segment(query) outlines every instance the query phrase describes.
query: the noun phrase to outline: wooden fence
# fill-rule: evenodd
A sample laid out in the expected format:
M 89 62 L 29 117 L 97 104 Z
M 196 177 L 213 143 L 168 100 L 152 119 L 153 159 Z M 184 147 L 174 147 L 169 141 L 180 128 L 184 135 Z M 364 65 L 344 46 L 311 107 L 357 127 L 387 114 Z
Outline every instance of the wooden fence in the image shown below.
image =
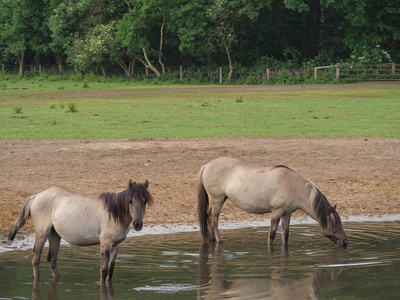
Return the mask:
M 339 64 L 334 65 L 314 67 L 314 78 L 317 79 L 319 70 L 327 69 L 336 70 L 336 76 L 337 80 L 352 81 L 400 81 L 400 65 L 395 63 L 387 64 L 366 65 L 358 64 Z M 222 73 L 222 67 L 219 70 L 219 81 L 221 84 L 223 80 Z M 270 68 L 266 69 L 267 80 L 270 81 Z M 183 80 L 183 69 L 180 65 L 180 79 Z M 5 66 L 3 63 L 1 66 L 1 72 L 5 75 Z M 39 65 L 39 73 L 41 73 L 42 69 L 41 65 Z M 76 66 L 74 71 L 77 72 Z M 146 72 L 147 75 L 147 69 Z
M 315 67 L 314 70 L 314 77 L 316 80 L 318 70 L 329 68 L 336 68 L 336 76 L 337 80 L 356 81 L 393 81 L 400 80 L 400 65 L 392 63 L 393 64 L 360 65 L 356 64 L 339 64 L 329 66 Z

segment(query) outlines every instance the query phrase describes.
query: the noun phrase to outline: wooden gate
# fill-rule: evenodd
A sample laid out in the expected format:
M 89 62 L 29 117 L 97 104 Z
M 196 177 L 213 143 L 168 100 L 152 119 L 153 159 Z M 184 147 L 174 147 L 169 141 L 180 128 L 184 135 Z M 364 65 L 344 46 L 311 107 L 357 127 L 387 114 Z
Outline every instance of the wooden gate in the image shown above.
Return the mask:
M 367 65 L 336 64 L 336 74 L 338 80 L 359 81 L 387 81 L 400 80 L 400 65 L 392 64 Z

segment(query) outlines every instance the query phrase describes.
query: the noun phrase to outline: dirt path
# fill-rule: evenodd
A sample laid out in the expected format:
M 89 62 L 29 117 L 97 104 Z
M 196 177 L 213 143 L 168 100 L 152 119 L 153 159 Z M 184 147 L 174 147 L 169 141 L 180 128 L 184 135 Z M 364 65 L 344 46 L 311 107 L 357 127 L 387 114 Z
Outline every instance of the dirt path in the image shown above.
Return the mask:
M 0 236 L 4 237 L 10 229 L 22 205 L 27 197 L 52 186 L 56 186 L 84 193 L 96 195 L 108 191 L 118 191 L 124 189 L 130 178 L 140 182 L 148 179 L 156 202 L 155 206 L 148 210 L 145 221 L 149 224 L 196 222 L 196 182 L 198 170 L 202 165 L 219 156 L 232 156 L 259 165 L 268 166 L 278 164 L 284 164 L 290 166 L 314 182 L 327 197 L 331 204 L 338 203 L 338 213 L 344 216 L 358 215 L 400 214 L 400 139 L 326 138 L 212 138 L 206 139 L 120 140 L 62 140 L 40 141 L 0 141 Z M 248 215 L 233 207 L 227 202 L 220 219 L 229 221 L 239 219 L 264 220 L 269 216 Z M 32 231 L 32 225 L 29 220 L 24 232 Z
M 135 89 L 112 91 L 104 91 L 98 92 L 98 91 L 70 93 L 59 96 L 64 98 L 89 97 L 111 97 L 117 95 L 144 93 L 157 93 L 164 92 L 162 93 L 179 92 L 190 92 L 199 90 L 208 92 L 215 91 L 261 91 L 304 90 L 311 89 L 316 90 L 325 89 L 333 89 L 366 88 L 393 87 L 400 87 L 400 81 L 385 81 L 377 82 L 373 81 L 363 82 L 340 84 L 322 84 L 290 85 L 264 85 L 242 86 L 215 86 L 196 88 L 174 88 L 173 86 L 163 89 Z

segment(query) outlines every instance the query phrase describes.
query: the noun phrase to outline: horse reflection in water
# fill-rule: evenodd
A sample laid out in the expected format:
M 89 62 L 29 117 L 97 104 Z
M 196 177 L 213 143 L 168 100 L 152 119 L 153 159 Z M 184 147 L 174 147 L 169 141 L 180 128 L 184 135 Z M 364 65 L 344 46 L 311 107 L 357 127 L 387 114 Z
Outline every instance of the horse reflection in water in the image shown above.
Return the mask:
M 225 157 L 220 157 L 203 166 L 200 170 L 198 184 L 198 208 L 200 228 L 205 242 L 215 241 L 222 244 L 222 240 L 218 228 L 218 220 L 222 206 L 228 198 L 238 207 L 249 213 L 260 214 L 271 213 L 271 224 L 268 239 L 268 245 L 272 250 L 272 244 L 276 234 L 279 222 L 282 218 L 282 243 L 287 246 L 289 234 L 289 225 L 292 213 L 298 209 L 302 210 L 318 222 L 324 235 L 339 246 L 347 246 L 348 239 L 343 229 L 341 220 L 336 210 L 336 204 L 333 208 L 328 202 L 325 197 L 314 184 L 298 173 L 288 167 L 280 165 L 270 168 L 252 166 L 236 159 Z
M 115 300 L 115 298 L 114 289 L 111 281 L 109 281 L 104 284 L 100 284 L 100 300 Z M 57 300 L 58 298 L 58 292 L 57 294 L 58 284 L 61 278 L 53 278 L 52 282 L 49 284 L 47 292 L 47 298 L 45 299 Z M 46 297 L 42 297 L 40 292 L 39 285 L 39 278 L 35 278 L 33 284 L 31 298 L 33 300 L 38 300 L 43 299 Z
M 341 272 L 341 268 L 319 268 L 310 272 L 305 271 L 300 273 L 295 267 L 291 267 L 289 251 L 283 250 L 281 255 L 274 254 L 269 256 L 270 262 L 269 266 L 265 266 L 264 269 L 257 267 L 257 274 L 243 274 L 242 278 L 236 280 L 235 275 L 230 274 L 227 267 L 230 259 L 226 255 L 221 244 L 214 245 L 213 243 L 208 244 L 204 243 L 199 259 L 199 281 L 200 287 L 198 291 L 198 299 L 225 299 L 229 298 L 240 299 L 280 299 L 284 300 L 299 299 L 322 299 L 327 288 L 336 282 Z M 346 252 L 346 248 L 336 247 L 326 253 L 321 260 L 321 264 L 342 264 L 344 260 Z M 250 279 L 241 279 L 245 277 Z
M 98 197 L 94 197 L 56 188 L 51 188 L 28 198 L 23 206 L 15 223 L 9 234 L 8 242 L 12 241 L 21 227 L 22 227 L 30 216 L 34 226 L 36 238 L 32 253 L 32 262 L 34 277 L 39 279 L 39 267 L 40 257 L 46 241 L 49 240 L 49 250 L 47 259 L 55 279 L 61 277 L 57 267 L 57 260 L 61 238 L 74 245 L 85 246 L 100 244 L 101 261 L 100 282 L 111 281 L 118 249 L 121 242 L 125 240 L 132 224 L 136 231 L 141 230 L 143 225 L 143 219 L 147 205 L 151 205 L 153 201 L 152 197 L 148 190 L 149 182 L 137 183 L 130 180 L 127 189 L 119 193 L 104 193 Z

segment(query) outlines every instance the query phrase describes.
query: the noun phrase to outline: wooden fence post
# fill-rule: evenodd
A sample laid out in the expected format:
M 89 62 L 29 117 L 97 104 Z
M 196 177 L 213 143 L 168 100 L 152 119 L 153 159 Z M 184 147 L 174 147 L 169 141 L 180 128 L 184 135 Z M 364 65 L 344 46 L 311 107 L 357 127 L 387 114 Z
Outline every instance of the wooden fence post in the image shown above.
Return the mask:
M 339 63 L 337 63 L 336 68 L 336 76 L 337 80 L 340 80 L 340 72 L 341 64 Z
M 41 74 L 41 68 L 42 70 L 41 65 L 41 64 L 39 64 L 39 74 Z
M 220 66 L 220 73 L 219 71 L 220 75 L 220 79 L 219 82 L 222 83 L 222 69 Z
M 271 81 L 270 80 L 270 72 L 269 68 L 266 69 L 267 75 L 267 82 Z
M 392 63 L 392 74 L 395 75 L 395 63 Z
M 180 80 L 183 80 L 183 69 L 181 64 L 180 67 Z
M 4 75 L 5 71 L 5 67 L 3 63 L 2 65 L 2 72 Z

